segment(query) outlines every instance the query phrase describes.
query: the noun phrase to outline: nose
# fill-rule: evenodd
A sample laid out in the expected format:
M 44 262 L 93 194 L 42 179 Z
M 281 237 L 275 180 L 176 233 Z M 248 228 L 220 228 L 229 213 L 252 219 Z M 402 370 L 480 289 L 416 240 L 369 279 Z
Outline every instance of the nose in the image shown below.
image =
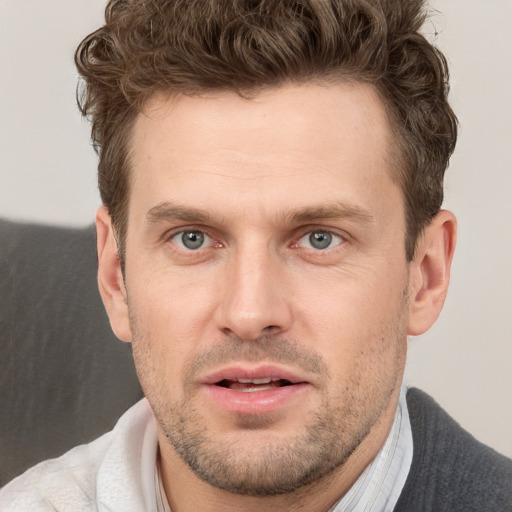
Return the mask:
M 287 289 L 283 261 L 277 256 L 263 250 L 247 250 L 241 251 L 227 262 L 222 284 L 220 285 L 221 295 L 216 314 L 217 327 L 225 334 L 229 336 L 235 336 L 243 340 L 254 340 L 264 336 L 275 335 L 286 331 L 290 328 L 292 320 L 291 299 Z

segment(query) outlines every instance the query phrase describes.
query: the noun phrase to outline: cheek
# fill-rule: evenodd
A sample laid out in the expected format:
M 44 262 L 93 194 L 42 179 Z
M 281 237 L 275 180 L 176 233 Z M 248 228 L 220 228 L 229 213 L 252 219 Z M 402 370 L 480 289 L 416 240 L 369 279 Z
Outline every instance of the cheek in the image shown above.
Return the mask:
M 199 289 L 189 286 L 181 286 L 174 280 L 169 280 L 164 277 L 154 280 L 146 279 L 127 288 L 131 328 L 133 335 L 132 345 L 138 371 L 147 375 L 152 372 L 157 376 L 165 375 L 167 379 L 178 380 L 185 361 L 198 349 L 198 345 L 205 339 L 206 320 L 209 316 L 207 302 L 198 295 Z
M 302 304 L 298 316 L 305 343 L 309 339 L 315 340 L 315 349 L 330 363 L 337 375 L 351 375 L 354 379 L 356 374 L 382 373 L 386 367 L 402 360 L 404 356 L 407 339 L 406 333 L 407 317 L 406 275 L 395 272 L 395 279 L 390 279 L 389 274 L 381 273 L 387 279 L 381 279 L 379 273 L 359 273 L 357 278 L 352 275 L 334 275 L 329 282 L 316 282 L 321 286 L 310 286 L 308 294 L 299 299 Z
M 295 293 L 295 305 L 298 311 L 297 318 L 308 319 L 304 324 L 319 332 L 329 330 L 340 335 L 344 333 L 355 335 L 362 331 L 381 330 L 389 318 L 396 319 L 397 314 L 402 309 L 407 296 L 407 277 L 405 272 L 390 268 L 379 270 L 376 265 L 366 269 L 334 269 L 321 275 L 317 275 L 312 278 L 297 275 Z
M 143 269 L 133 285 L 128 288 L 131 308 L 144 324 L 145 328 L 152 331 L 153 335 L 159 337 L 171 332 L 178 342 L 183 331 L 192 336 L 204 326 L 205 319 L 210 315 L 213 305 L 214 288 L 212 279 L 200 272 L 194 272 L 192 268 L 173 272 L 164 268 L 144 273 Z

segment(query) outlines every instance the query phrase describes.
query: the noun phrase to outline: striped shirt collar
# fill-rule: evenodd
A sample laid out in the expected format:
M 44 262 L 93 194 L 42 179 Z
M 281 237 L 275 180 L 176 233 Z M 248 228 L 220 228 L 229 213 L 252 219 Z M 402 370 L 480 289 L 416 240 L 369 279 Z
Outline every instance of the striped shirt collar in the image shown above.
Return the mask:
M 407 388 L 403 385 L 394 421 L 386 441 L 377 456 L 348 491 L 329 512 L 392 512 L 397 502 L 405 484 L 412 463 L 413 447 L 412 433 L 407 406 L 406 397 Z

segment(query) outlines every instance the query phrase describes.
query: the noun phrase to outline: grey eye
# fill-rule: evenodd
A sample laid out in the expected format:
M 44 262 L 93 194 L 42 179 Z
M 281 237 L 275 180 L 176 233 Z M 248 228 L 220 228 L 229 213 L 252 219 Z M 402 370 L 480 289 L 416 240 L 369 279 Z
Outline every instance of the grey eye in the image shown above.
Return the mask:
M 344 241 L 340 236 L 328 231 L 316 230 L 305 235 L 299 240 L 298 244 L 299 246 L 311 249 L 322 250 L 330 248 L 339 245 Z
M 319 249 L 324 249 L 328 247 L 331 243 L 332 239 L 332 235 L 330 233 L 322 232 L 312 232 L 309 236 L 309 241 L 312 247 Z
M 202 248 L 206 243 L 210 243 L 211 241 L 210 237 L 204 233 L 200 231 L 184 231 L 179 233 L 172 237 L 172 241 L 177 245 L 182 248 L 190 250 L 196 250 Z

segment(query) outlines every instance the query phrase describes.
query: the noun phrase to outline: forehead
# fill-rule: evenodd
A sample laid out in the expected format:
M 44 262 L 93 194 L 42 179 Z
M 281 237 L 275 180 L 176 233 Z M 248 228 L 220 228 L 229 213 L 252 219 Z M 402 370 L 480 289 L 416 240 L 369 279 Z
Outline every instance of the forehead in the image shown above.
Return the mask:
M 385 110 L 379 96 L 371 86 L 350 83 L 331 85 L 306 84 L 285 86 L 266 90 L 248 99 L 231 92 L 214 93 L 198 97 L 176 96 L 154 96 L 136 120 L 132 140 L 132 171 L 130 203 L 140 204 L 147 210 L 166 201 L 193 201 L 194 206 L 208 210 L 227 208 L 230 201 L 242 208 L 249 203 L 256 210 L 308 207 L 308 202 L 326 202 L 370 203 L 383 194 L 379 188 L 393 185 L 390 179 L 390 131 Z M 214 192 L 223 196 L 222 200 L 215 202 Z

